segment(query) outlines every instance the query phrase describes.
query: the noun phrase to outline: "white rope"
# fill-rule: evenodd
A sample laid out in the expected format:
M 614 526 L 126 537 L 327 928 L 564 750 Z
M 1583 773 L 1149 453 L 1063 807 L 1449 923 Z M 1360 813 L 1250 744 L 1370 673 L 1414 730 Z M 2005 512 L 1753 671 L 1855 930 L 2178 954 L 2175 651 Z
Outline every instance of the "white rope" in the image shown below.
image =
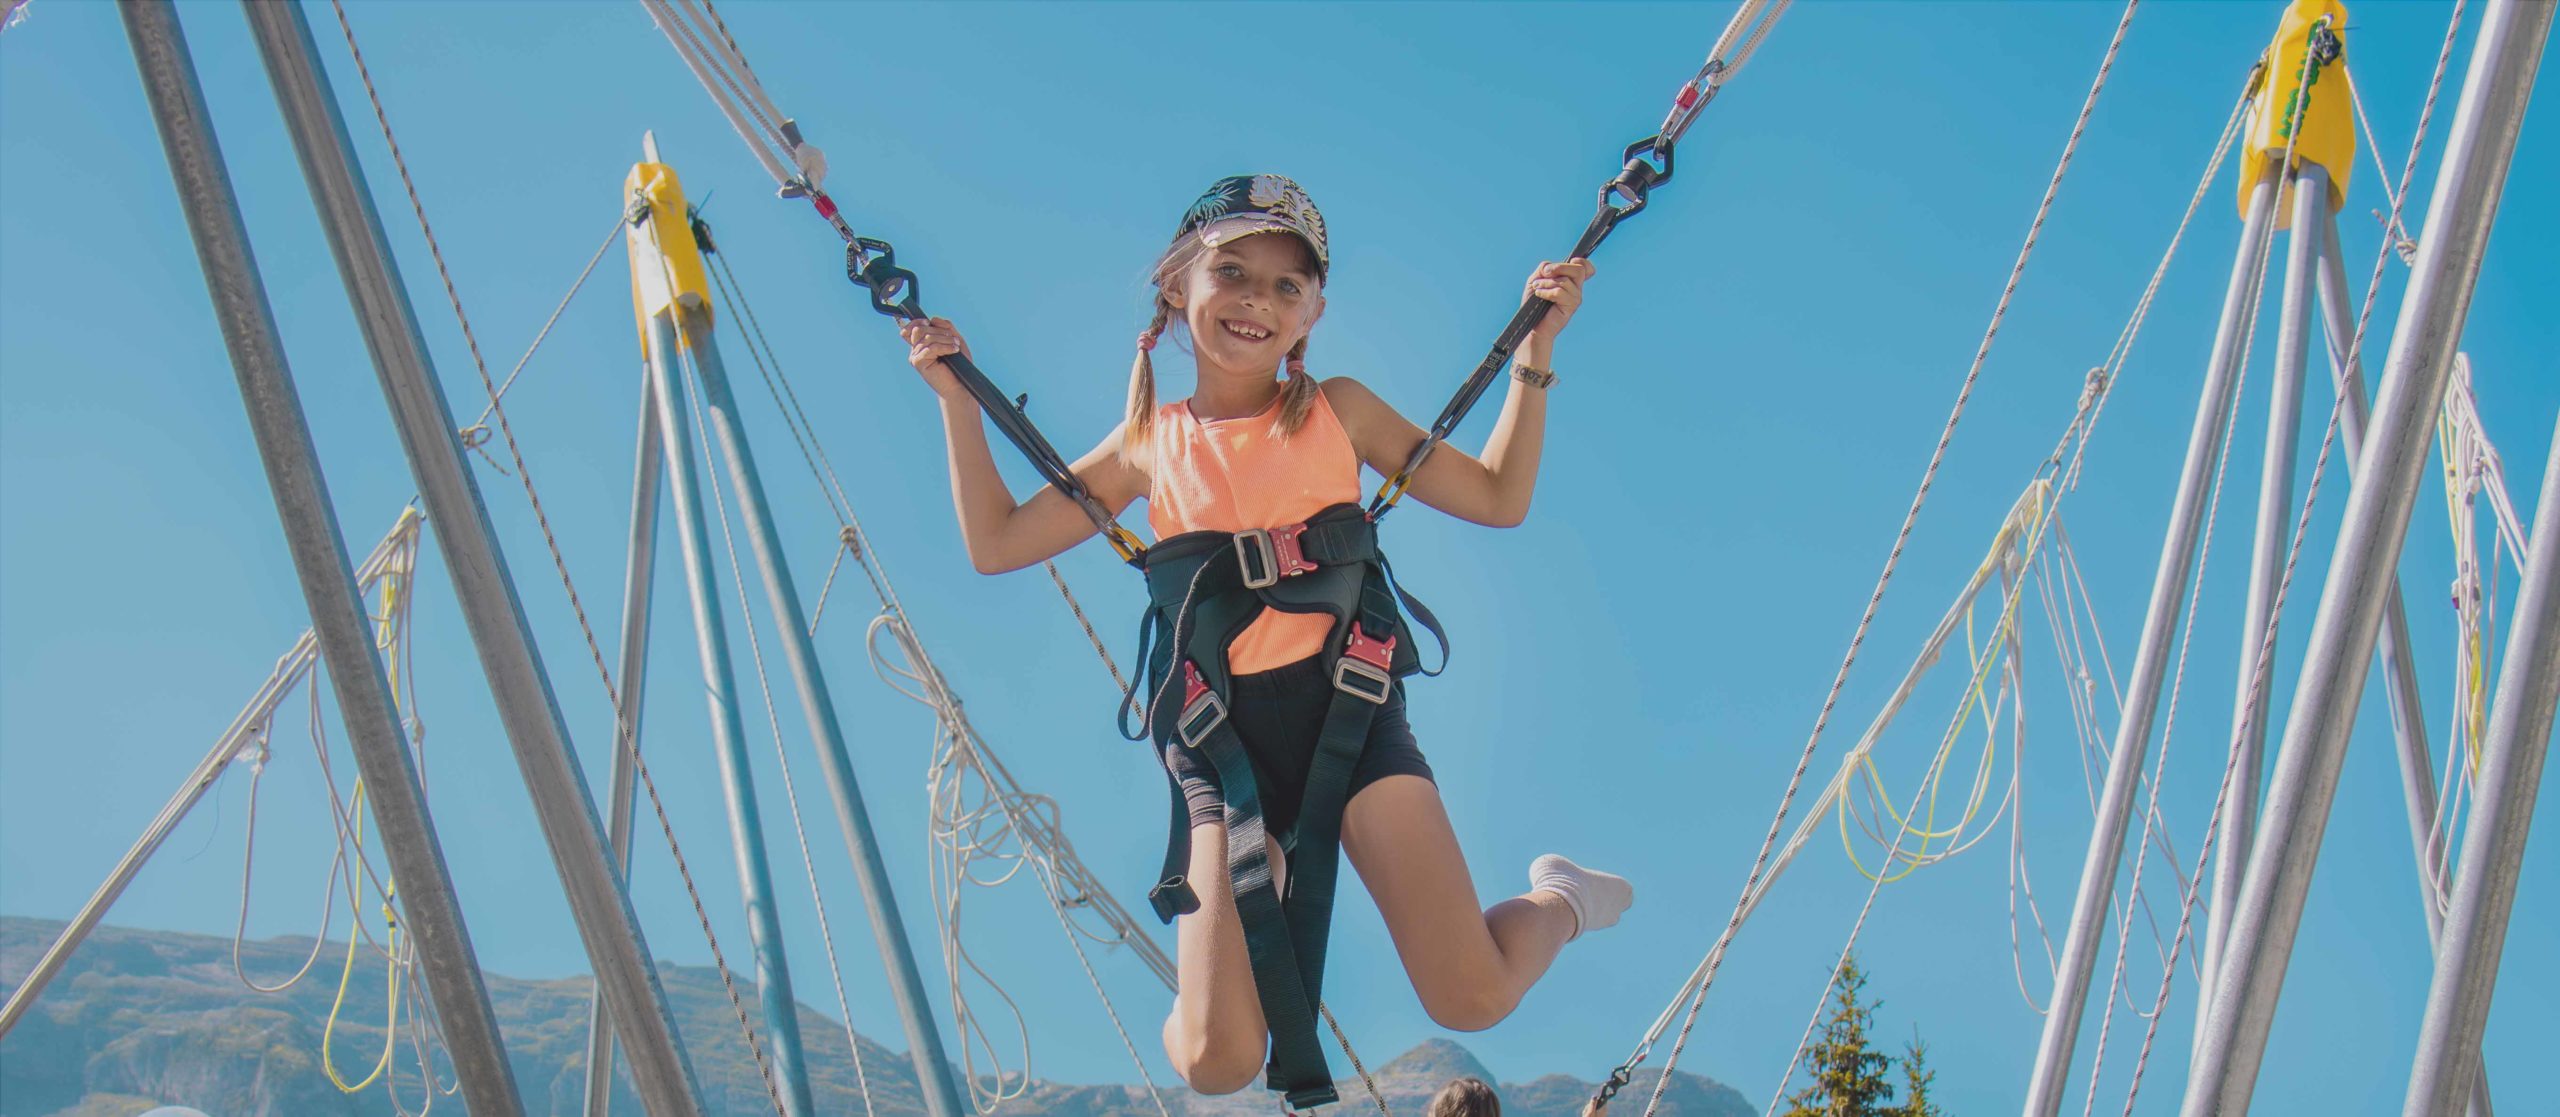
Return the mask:
M 859 1039 L 854 1026 L 822 889 L 815 866 L 771 684 L 734 537 L 730 515 L 719 483 L 714 478 L 702 486 L 710 491 L 721 531 L 741 624 L 744 628 L 795 836 L 821 936 L 822 951 L 830 971 L 832 986 L 867 1117 L 876 1113 Z M 707 465 L 714 460 L 696 367 L 686 359 L 686 395 L 701 461 Z
M 2380 145 L 2364 107 L 2351 68 L 2342 57 L 2339 63 L 2340 72 L 2350 98 L 2351 111 L 2365 139 L 2365 146 L 2372 158 L 2385 199 L 2389 206 L 2388 216 L 2378 213 L 2384 224 L 2386 238 L 2405 261 L 2413 260 L 2417 242 L 2396 217 L 2402 212 L 2404 199 L 2401 187 L 2395 185 L 2382 159 Z
M 1029 1083 L 1030 1028 L 1013 996 L 968 953 L 962 934 L 962 901 L 969 887 L 994 887 L 1010 881 L 1028 865 L 1085 966 L 1084 942 L 1127 946 L 1171 990 L 1176 982 L 1173 962 L 1111 897 L 1106 887 L 1081 861 L 1063 830 L 1055 800 L 1025 791 L 968 721 L 961 700 L 923 646 L 811 422 L 723 254 L 713 254 L 711 274 L 723 298 L 746 324 L 749 353 L 839 525 L 835 562 L 861 568 L 881 606 L 865 639 L 875 670 L 893 690 L 935 711 L 935 743 L 928 779 L 933 904 L 963 1062 L 975 1106 L 984 1113 L 1020 1095 Z M 1022 1070 L 1010 1072 L 968 995 L 963 975 L 972 975 L 998 998 L 1013 1017 Z M 1093 988 L 1143 1078 L 1153 1080 L 1098 976 Z M 976 1072 L 981 1052 L 996 1071 L 990 1086 Z M 893 639 L 895 659 L 879 640 L 884 632 Z
M 2454 680 L 2446 763 L 2437 795 L 2436 819 L 2421 860 L 2440 914 L 2449 914 L 2454 853 L 2478 769 L 2489 713 L 2489 690 L 2504 569 L 2522 564 L 2524 534 L 2505 483 L 2502 462 L 2481 421 L 2467 356 L 2458 353 L 2438 424 L 2446 506 L 2455 565 L 2450 594 L 2456 625 Z M 2478 522 L 2485 501 L 2491 526 L 2484 545 Z
M 2296 523 L 2286 563 L 2274 594 L 2269 615 L 2281 615 L 2307 534 L 2309 518 L 2330 460 L 2330 449 L 2340 429 L 2348 391 L 2342 387 L 2334 403 Z M 2465 0 L 2455 0 L 2401 177 L 2404 185 L 2415 172 L 2466 6 Z M 2221 824 L 2222 806 L 2240 759 L 2236 746 L 2226 764 L 2198 856 L 2195 881 L 2183 905 L 2173 951 L 2189 931 L 2195 904 L 2204 887 L 2204 871 Z M 2380 279 L 2394 248 L 2387 239 L 2372 264 L 2365 296 L 2347 352 L 2338 356 L 2336 366 L 2341 376 L 2360 367 L 2367 326 L 2380 290 Z M 2154 1007 L 2125 1096 L 2124 1114 L 2130 1117 L 2159 1027 L 2161 1012 L 2173 989 L 2175 970 L 2165 970 L 2154 997 Z M 2256 653 L 2246 703 L 2253 706 L 2264 701 L 2277 628 L 2270 623 Z M 2397 203 L 2385 226 L 2398 225 L 2402 215 Z
M 827 167 L 825 157 L 817 146 L 795 139 L 797 126 L 774 105 L 709 0 L 641 0 L 643 7 L 761 165 L 786 193 L 798 188 L 821 186 Z
M 2159 743 L 2154 756 L 2142 827 L 2128 886 L 2129 894 L 2140 895 L 2154 831 L 2160 824 L 2158 809 L 2166 761 L 2171 750 L 2196 617 L 2209 564 L 2228 465 L 2232 457 L 2232 440 L 2242 408 L 2234 402 L 2227 407 L 2226 423 L 2215 453 L 2215 471 L 2194 567 L 2189 576 L 2189 597 L 2180 626 L 2180 642 Z M 2118 997 L 2125 990 L 2126 956 L 2130 942 L 2130 907 L 2118 917 L 2116 932 L 2117 945 L 2084 1101 L 2084 1117 L 2092 1112 Z M 2274 237 L 2263 239 L 2250 286 L 2249 308 L 2229 399 L 2237 402 L 2245 393 L 2265 271 L 2272 257 Z M 2281 613 L 2280 607 L 2270 609 L 2266 628 L 2272 632 Z M 2165 976 L 2175 978 L 2174 955 L 2162 961 Z M 2191 883 L 2186 893 L 2193 896 L 2201 890 Z
M 400 906 L 392 891 L 392 879 L 374 864 L 363 843 L 358 803 L 341 796 L 331 763 L 325 710 L 316 681 L 319 671 L 316 635 L 307 629 L 291 647 L 225 736 L 241 736 L 251 772 L 243 846 L 239 912 L 231 947 L 232 970 L 244 987 L 266 995 L 285 992 L 306 979 L 327 947 L 342 885 L 351 920 L 351 952 L 360 945 L 397 972 L 403 987 L 398 1003 L 392 1004 L 383 1060 L 406 1038 L 424 1097 L 414 1114 L 398 1089 L 399 1066 L 384 1065 L 381 1082 L 395 1112 L 404 1117 L 425 1117 L 436 1097 L 456 1094 L 460 1081 L 438 1079 L 434 1054 L 442 1048 L 441 1029 L 420 989 L 416 943 L 376 938 L 363 916 L 368 899 L 387 916 Z M 324 876 L 321 925 L 304 960 L 280 982 L 264 983 L 248 975 L 245 952 L 248 919 L 253 900 L 260 796 L 278 709 L 298 689 L 306 695 L 308 735 L 327 794 L 332 834 L 332 857 Z M 423 520 L 410 508 L 354 571 L 359 595 L 379 595 L 384 611 L 369 616 L 392 685 L 395 710 L 422 784 L 426 778 L 424 722 L 418 711 L 410 615 Z
M 1714 977 L 1757 892 L 1770 855 L 1861 646 L 1894 573 L 1984 365 L 2110 71 L 2141 0 L 2128 0 L 2034 215 L 1986 329 L 1881 572 L 1767 832 L 1729 922 L 1673 1002 L 1687 1001 L 1691 1007 L 1646 1108 L 1646 1117 L 1653 1117 L 1681 1052 L 1697 1020 Z M 1644 1061 L 1667 1023 L 1667 1013 L 1641 1040 L 1610 1081 L 1621 1082 L 1625 1071 Z
M 342 0 L 330 2 L 411 209 L 427 245 L 488 404 L 487 415 L 496 421 L 496 429 L 538 526 L 608 704 L 616 713 L 615 755 L 628 760 L 650 804 L 736 1020 L 776 1114 L 785 1110 L 765 1051 L 735 986 L 735 982 L 649 767 L 631 735 L 618 729 L 636 724 L 621 706 L 621 699 L 551 523 L 503 405 L 501 388 L 490 372 L 382 102 L 358 44 Z

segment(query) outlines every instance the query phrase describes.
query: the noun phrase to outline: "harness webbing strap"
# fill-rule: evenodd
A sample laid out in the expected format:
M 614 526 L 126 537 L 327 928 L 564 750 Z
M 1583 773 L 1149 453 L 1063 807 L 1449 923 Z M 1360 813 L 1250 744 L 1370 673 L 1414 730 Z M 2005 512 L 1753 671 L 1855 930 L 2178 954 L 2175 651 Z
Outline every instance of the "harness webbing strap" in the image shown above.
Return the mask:
M 1284 1092 L 1290 1105 L 1301 1110 L 1337 1100 L 1318 1034 L 1314 1006 L 1319 996 L 1320 966 L 1302 966 L 1297 948 L 1299 916 L 1275 886 L 1263 811 L 1249 758 L 1232 725 L 1221 720 L 1199 747 L 1219 773 L 1227 834 L 1226 856 L 1232 895 L 1245 936 L 1250 967 L 1271 1040 L 1267 1082 L 1272 1089 Z M 1292 875 L 1290 893 L 1300 894 L 1306 883 Z M 1329 912 L 1329 893 L 1322 908 Z
M 1447 648 L 1435 617 L 1394 583 L 1377 548 L 1374 524 L 1355 506 L 1346 503 L 1285 530 L 1309 565 L 1274 579 L 1258 534 L 1188 533 L 1159 542 L 1145 557 L 1152 601 L 1140 633 L 1141 683 L 1123 698 L 1121 724 L 1137 709 L 1159 749 L 1196 749 L 1219 774 L 1231 886 L 1272 1045 L 1266 1083 L 1299 1109 L 1337 1100 L 1317 1029 L 1332 907 L 1340 862 L 1339 838 L 1350 786 L 1380 704 L 1396 694 L 1398 677 L 1421 672 L 1419 658 L 1405 642 L 1400 602 Z M 1335 633 L 1319 664 L 1334 684 L 1293 830 L 1270 834 L 1247 750 L 1228 717 L 1227 645 L 1265 608 L 1333 616 Z M 1187 875 L 1191 856 L 1189 805 L 1168 766 L 1171 799 L 1166 856 L 1149 904 L 1167 922 L 1200 906 Z M 1289 855 L 1285 894 L 1273 888 L 1269 848 L 1274 839 Z

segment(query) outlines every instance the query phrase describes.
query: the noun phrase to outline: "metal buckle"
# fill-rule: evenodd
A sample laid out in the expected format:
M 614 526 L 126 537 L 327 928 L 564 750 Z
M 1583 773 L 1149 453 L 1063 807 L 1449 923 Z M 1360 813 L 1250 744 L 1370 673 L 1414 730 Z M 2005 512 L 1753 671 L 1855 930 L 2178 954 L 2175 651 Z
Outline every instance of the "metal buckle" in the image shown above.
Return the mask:
M 1271 533 L 1266 529 L 1257 528 L 1235 533 L 1234 537 L 1239 565 L 1245 588 L 1258 589 L 1269 587 L 1278 581 L 1278 558 Z
M 1337 689 L 1374 704 L 1383 704 L 1393 693 L 1394 677 L 1390 669 L 1396 639 L 1393 635 L 1381 641 L 1368 638 L 1358 622 L 1353 621 L 1347 647 L 1337 660 L 1334 675 L 1334 683 Z
M 1300 539 L 1307 529 L 1307 524 L 1299 523 L 1270 529 L 1256 528 L 1234 534 L 1244 587 L 1251 589 L 1267 588 L 1282 579 L 1315 570 L 1318 566 L 1304 556 Z
M 1203 741 L 1226 721 L 1227 711 L 1216 693 L 1206 686 L 1196 665 L 1187 661 L 1184 665 L 1185 675 L 1185 696 L 1184 705 L 1175 725 L 1177 737 L 1185 747 L 1197 750 Z

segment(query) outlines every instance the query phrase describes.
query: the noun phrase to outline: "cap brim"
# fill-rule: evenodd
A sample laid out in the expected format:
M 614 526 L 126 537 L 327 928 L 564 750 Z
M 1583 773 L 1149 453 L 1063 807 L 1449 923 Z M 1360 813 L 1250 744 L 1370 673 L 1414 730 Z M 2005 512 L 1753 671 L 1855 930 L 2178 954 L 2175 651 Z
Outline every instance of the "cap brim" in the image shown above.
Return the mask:
M 1321 274 L 1326 265 L 1320 254 L 1315 254 L 1313 241 L 1294 225 L 1266 214 L 1248 213 L 1222 218 L 1203 227 L 1200 234 L 1203 243 L 1213 248 L 1225 246 L 1250 236 L 1267 233 L 1279 233 L 1295 237 L 1308 246 Z

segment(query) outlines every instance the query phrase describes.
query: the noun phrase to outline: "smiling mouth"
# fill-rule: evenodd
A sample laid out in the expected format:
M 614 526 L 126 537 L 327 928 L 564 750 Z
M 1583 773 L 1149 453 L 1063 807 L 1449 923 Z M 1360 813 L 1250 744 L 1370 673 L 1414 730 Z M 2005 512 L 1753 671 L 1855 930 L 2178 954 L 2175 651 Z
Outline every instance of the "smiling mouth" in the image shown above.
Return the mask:
M 1234 320 L 1222 320 L 1220 324 L 1227 334 L 1238 339 L 1256 342 L 1268 340 L 1272 335 L 1272 330 L 1253 324 Z

